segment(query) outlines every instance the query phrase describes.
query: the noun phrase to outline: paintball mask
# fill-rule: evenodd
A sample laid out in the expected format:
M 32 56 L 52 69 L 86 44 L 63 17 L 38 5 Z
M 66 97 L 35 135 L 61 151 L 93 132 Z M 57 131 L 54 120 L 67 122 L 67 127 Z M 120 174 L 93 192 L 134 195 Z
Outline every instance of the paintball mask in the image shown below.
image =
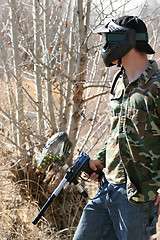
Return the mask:
M 120 60 L 118 61 L 121 62 L 121 60 L 132 48 L 136 47 L 141 51 L 145 52 L 149 54 L 153 54 L 155 52 L 154 51 L 148 43 L 148 36 L 147 29 L 143 21 L 133 16 L 125 16 L 111 21 L 106 25 L 101 27 L 95 31 L 93 32 L 101 34 L 102 36 L 102 41 L 101 54 L 104 62 L 107 67 L 113 66 L 112 62 L 116 60 Z

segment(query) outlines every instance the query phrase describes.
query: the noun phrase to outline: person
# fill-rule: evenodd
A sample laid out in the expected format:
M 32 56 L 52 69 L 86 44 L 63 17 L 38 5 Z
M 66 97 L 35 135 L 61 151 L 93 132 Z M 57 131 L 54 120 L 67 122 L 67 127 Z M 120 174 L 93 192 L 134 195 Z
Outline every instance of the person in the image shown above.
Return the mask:
M 105 175 L 105 179 L 102 187 L 93 199 L 89 201 L 84 209 L 76 231 L 73 240 L 149 240 L 151 235 L 156 233 L 156 225 L 158 218 L 158 206 L 160 202 L 160 194 L 158 193 L 160 186 L 160 71 L 156 61 L 148 59 L 147 54 L 155 54 L 148 42 L 148 37 L 147 28 L 144 22 L 136 16 L 123 16 L 111 21 L 106 25 L 99 28 L 96 32 L 102 36 L 102 45 L 101 54 L 104 62 L 107 67 L 117 64 L 121 68 L 112 82 L 110 93 L 110 108 L 111 112 L 110 131 L 109 137 L 102 148 L 93 159 L 89 162 L 90 166 L 95 172 L 97 168 L 103 169 Z M 90 178 L 97 181 L 98 175 L 94 172 Z

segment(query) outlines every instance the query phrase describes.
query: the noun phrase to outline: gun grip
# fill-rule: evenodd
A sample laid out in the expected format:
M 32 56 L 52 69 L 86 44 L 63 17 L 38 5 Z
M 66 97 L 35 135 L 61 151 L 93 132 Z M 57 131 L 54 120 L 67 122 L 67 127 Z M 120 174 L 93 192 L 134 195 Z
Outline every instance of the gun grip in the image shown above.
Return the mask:
M 99 182 L 102 177 L 103 177 L 104 173 L 103 171 L 97 168 L 97 170 L 95 171 L 90 168 L 89 163 L 89 159 L 84 166 L 83 169 L 84 173 L 85 171 L 89 176 L 94 172 L 99 175 L 98 180 L 99 178 Z

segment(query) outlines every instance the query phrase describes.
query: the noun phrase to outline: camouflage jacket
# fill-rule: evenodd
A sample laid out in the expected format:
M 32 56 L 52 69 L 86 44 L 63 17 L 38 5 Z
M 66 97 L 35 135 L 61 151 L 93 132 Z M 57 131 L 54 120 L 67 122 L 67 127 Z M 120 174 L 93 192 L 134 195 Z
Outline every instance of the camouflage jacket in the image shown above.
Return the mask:
M 110 96 L 111 120 L 110 135 L 107 142 L 96 156 L 102 163 L 106 165 L 105 167 L 106 178 L 110 181 L 116 184 L 126 182 L 128 199 L 132 202 L 147 202 L 155 199 L 157 195 L 157 191 L 160 187 L 160 71 L 156 62 L 157 61 L 151 61 L 151 63 L 147 70 L 142 73 L 139 78 L 129 84 L 126 83 L 125 73 L 119 74 L 112 86 Z

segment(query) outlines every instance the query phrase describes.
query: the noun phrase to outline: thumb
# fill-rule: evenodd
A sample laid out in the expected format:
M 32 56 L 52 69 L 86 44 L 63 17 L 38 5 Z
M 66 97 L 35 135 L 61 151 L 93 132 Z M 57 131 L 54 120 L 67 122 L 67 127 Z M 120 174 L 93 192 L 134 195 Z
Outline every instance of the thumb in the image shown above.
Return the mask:
M 160 205 L 160 194 L 158 194 L 155 204 L 156 207 L 159 203 Z
M 154 205 L 156 206 L 160 204 L 159 203 L 158 199 L 157 199 Z

